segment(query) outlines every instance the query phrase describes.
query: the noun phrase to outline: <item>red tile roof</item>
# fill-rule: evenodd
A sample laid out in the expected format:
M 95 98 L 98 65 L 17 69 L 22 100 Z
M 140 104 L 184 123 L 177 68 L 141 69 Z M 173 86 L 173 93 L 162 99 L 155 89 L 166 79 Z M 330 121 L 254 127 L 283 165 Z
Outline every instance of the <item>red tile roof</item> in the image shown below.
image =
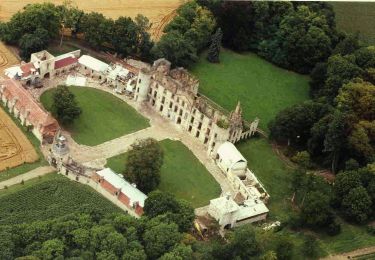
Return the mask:
M 30 75 L 32 71 L 32 70 L 36 70 L 33 64 L 34 63 L 29 62 L 29 63 L 22 64 L 20 67 L 20 69 L 21 69 L 23 73 L 22 77 L 26 77 Z
M 68 56 L 68 57 L 55 61 L 55 69 L 57 69 L 65 67 L 78 62 L 78 59 L 76 57 Z
M 29 114 L 27 119 L 34 127 L 39 128 L 42 135 L 50 136 L 54 136 L 59 128 L 58 122 L 46 111 L 42 108 L 39 104 L 30 94 L 18 81 L 11 79 L 8 79 L 0 81 L 0 85 L 5 87 L 3 94 L 7 97 L 8 100 L 13 100 L 14 98 L 18 98 L 15 106 L 20 113 L 24 115 L 28 110 Z

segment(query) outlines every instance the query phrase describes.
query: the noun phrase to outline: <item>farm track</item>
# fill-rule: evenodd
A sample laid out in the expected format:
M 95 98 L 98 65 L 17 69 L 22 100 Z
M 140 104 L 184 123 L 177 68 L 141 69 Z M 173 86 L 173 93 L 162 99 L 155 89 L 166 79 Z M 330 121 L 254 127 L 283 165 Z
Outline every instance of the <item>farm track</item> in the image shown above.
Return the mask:
M 174 10 L 172 11 L 161 19 L 160 21 L 156 23 L 158 25 L 153 29 L 152 30 L 152 37 L 155 39 L 160 39 L 161 35 L 162 36 L 164 28 L 175 16 L 177 12 L 178 11 Z

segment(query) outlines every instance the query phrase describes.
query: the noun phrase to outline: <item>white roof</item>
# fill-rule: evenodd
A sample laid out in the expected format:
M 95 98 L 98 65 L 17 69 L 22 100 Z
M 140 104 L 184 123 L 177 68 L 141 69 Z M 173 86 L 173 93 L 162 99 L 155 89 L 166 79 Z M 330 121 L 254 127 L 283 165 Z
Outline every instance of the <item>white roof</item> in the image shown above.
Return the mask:
M 15 76 L 22 76 L 23 73 L 20 67 L 21 66 L 15 66 L 8 68 L 4 70 L 5 75 L 9 77 L 10 78 L 15 78 Z
M 220 215 L 222 215 L 236 211 L 240 208 L 239 207 L 235 201 L 231 198 L 226 196 L 222 196 L 224 197 L 221 197 L 210 200 L 210 206 L 214 206 L 220 213 Z
M 69 75 L 66 80 L 66 85 L 69 86 L 82 86 L 80 87 L 86 86 L 86 79 L 85 77 L 75 76 Z
M 129 71 L 120 65 L 117 64 L 113 66 L 115 67 L 108 67 L 108 78 L 113 79 L 111 80 L 116 80 L 117 76 L 122 77 L 126 77 L 128 75 Z
M 266 206 L 262 201 L 258 200 L 246 200 L 243 206 L 240 206 L 240 208 L 236 213 L 236 221 L 240 221 L 244 219 L 253 217 L 259 215 L 264 214 L 269 212 L 268 208 Z
M 228 142 L 224 142 L 218 149 L 217 152 L 222 160 L 229 166 L 231 166 L 236 163 L 240 161 L 247 162 L 247 161 L 232 143 L 227 141 Z
M 131 184 L 124 179 L 118 174 L 114 172 L 109 168 L 106 168 L 102 170 L 97 172 L 98 175 L 102 177 L 108 182 L 116 188 L 121 190 L 130 200 L 130 204 L 135 203 L 133 202 L 138 202 L 141 207 L 144 207 L 144 203 L 147 198 L 147 196 Z
M 109 66 L 109 65 L 97 59 L 87 55 L 82 55 L 78 60 L 78 62 L 82 65 L 91 69 L 97 72 L 104 72 Z

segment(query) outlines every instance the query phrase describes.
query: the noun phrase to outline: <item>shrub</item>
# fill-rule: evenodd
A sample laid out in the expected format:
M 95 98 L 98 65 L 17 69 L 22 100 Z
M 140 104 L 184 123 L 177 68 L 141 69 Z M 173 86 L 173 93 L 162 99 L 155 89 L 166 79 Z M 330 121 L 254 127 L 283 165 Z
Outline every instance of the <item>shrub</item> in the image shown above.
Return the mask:
M 327 232 L 328 235 L 333 236 L 338 235 L 341 231 L 341 227 L 340 222 L 339 224 L 337 220 L 333 221 L 328 227 Z

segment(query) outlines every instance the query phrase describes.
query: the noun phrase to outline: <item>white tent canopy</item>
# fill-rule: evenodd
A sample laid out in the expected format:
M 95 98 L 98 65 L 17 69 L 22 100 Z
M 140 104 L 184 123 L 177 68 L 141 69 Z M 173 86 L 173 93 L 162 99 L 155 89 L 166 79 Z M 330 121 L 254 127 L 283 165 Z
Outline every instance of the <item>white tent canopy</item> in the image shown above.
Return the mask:
M 83 87 L 86 86 L 86 79 L 85 77 L 75 76 L 69 75 L 66 80 L 66 85 L 69 86 L 79 86 Z
M 87 55 L 82 55 L 78 60 L 79 63 L 84 66 L 94 71 L 99 72 L 101 73 L 106 71 L 109 66 L 109 65 L 97 59 Z
M 247 167 L 247 161 L 237 149 L 231 142 L 225 142 L 218 148 L 217 153 L 219 157 L 219 163 L 223 169 L 227 171 L 229 170 L 236 171 L 240 170 L 241 171 L 246 171 Z

